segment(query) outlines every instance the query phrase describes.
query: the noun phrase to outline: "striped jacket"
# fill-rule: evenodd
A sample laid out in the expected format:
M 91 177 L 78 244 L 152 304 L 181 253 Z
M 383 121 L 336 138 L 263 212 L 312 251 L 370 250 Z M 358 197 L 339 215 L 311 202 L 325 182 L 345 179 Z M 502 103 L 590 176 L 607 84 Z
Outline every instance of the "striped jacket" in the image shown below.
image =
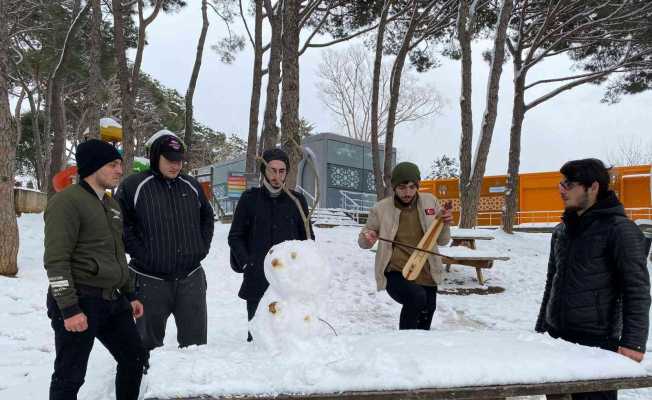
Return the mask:
M 214 224 L 214 213 L 199 184 L 193 177 L 183 174 L 172 180 L 163 178 L 160 174 L 147 171 L 132 175 L 125 179 L 118 189 L 116 196 L 123 210 L 125 248 L 127 253 L 131 256 L 130 267 L 137 272 L 168 280 L 183 278 L 200 266 L 200 262 L 205 258 L 208 253 L 213 234 Z

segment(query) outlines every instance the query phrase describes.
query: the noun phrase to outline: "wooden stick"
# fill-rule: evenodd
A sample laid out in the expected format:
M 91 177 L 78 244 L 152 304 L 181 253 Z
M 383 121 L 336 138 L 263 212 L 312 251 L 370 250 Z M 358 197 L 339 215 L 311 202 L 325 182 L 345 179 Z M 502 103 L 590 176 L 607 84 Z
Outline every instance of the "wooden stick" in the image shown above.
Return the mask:
M 448 257 L 444 255 L 436 252 L 435 252 L 418 247 L 409 245 L 407 244 L 392 240 L 386 239 L 387 238 L 378 237 L 377 239 L 381 241 L 383 241 L 397 245 L 403 247 L 415 250 L 442 257 Z

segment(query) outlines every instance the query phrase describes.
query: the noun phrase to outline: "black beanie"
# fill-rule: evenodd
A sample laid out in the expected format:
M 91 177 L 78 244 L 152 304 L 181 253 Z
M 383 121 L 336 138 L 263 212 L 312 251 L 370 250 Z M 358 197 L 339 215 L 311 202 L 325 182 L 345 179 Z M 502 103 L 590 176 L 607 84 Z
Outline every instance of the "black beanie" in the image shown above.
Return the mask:
M 418 185 L 421 178 L 420 172 L 418 166 L 412 163 L 408 162 L 401 162 L 395 166 L 392 172 L 391 179 L 391 184 L 394 189 L 397 186 L 402 183 L 408 182 L 412 182 Z
M 104 141 L 96 139 L 90 139 L 81 143 L 77 147 L 75 156 L 78 172 L 80 179 L 83 179 L 91 175 L 108 163 L 118 159 L 122 159 L 122 156 L 114 146 Z
M 274 160 L 279 160 L 284 162 L 286 166 L 286 170 L 289 171 L 290 164 L 288 155 L 282 150 L 278 148 L 270 149 L 263 152 L 262 159 L 267 163 L 268 163 Z M 262 174 L 265 175 L 265 163 L 261 163 L 260 169 Z

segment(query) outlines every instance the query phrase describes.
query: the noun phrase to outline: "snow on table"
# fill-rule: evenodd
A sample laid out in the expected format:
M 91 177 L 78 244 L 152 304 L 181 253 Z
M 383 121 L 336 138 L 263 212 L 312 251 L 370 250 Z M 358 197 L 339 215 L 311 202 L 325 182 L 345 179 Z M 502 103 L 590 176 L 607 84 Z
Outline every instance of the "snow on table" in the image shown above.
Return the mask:
M 369 335 L 349 335 L 324 338 L 298 343 L 295 349 L 275 356 L 252 345 L 246 352 L 230 352 L 227 348 L 209 345 L 187 349 L 166 349 L 153 351 L 147 398 L 173 398 L 177 396 L 228 396 L 335 393 L 344 391 L 399 390 L 518 384 L 530 384 L 647 376 L 645 367 L 613 352 L 576 345 L 541 334 L 512 332 L 426 331 L 401 331 Z
M 487 229 L 471 229 L 455 228 L 451 228 L 451 237 L 454 239 L 464 239 L 487 240 L 491 240 L 495 238 L 495 237 L 492 231 Z
M 472 249 L 462 246 L 457 246 L 453 247 L 443 247 L 439 248 L 439 253 L 446 256 L 450 258 L 461 260 L 467 259 L 478 260 L 484 259 L 493 260 L 509 260 L 509 257 L 507 257 L 502 254 L 495 251 L 485 250 L 480 250 Z

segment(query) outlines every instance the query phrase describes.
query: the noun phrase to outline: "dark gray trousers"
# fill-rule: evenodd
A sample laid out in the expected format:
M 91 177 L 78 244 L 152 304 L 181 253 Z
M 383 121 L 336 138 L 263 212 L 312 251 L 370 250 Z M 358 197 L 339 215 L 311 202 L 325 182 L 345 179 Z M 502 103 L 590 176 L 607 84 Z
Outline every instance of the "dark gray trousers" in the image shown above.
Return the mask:
M 144 346 L 148 350 L 162 346 L 168 317 L 173 314 L 177 328 L 177 339 L 179 347 L 186 347 L 192 345 L 202 345 L 207 343 L 206 277 L 203 268 L 199 268 L 184 279 L 167 281 L 135 273 L 138 295 L 144 306 L 144 315 L 137 322 L 137 327 Z

